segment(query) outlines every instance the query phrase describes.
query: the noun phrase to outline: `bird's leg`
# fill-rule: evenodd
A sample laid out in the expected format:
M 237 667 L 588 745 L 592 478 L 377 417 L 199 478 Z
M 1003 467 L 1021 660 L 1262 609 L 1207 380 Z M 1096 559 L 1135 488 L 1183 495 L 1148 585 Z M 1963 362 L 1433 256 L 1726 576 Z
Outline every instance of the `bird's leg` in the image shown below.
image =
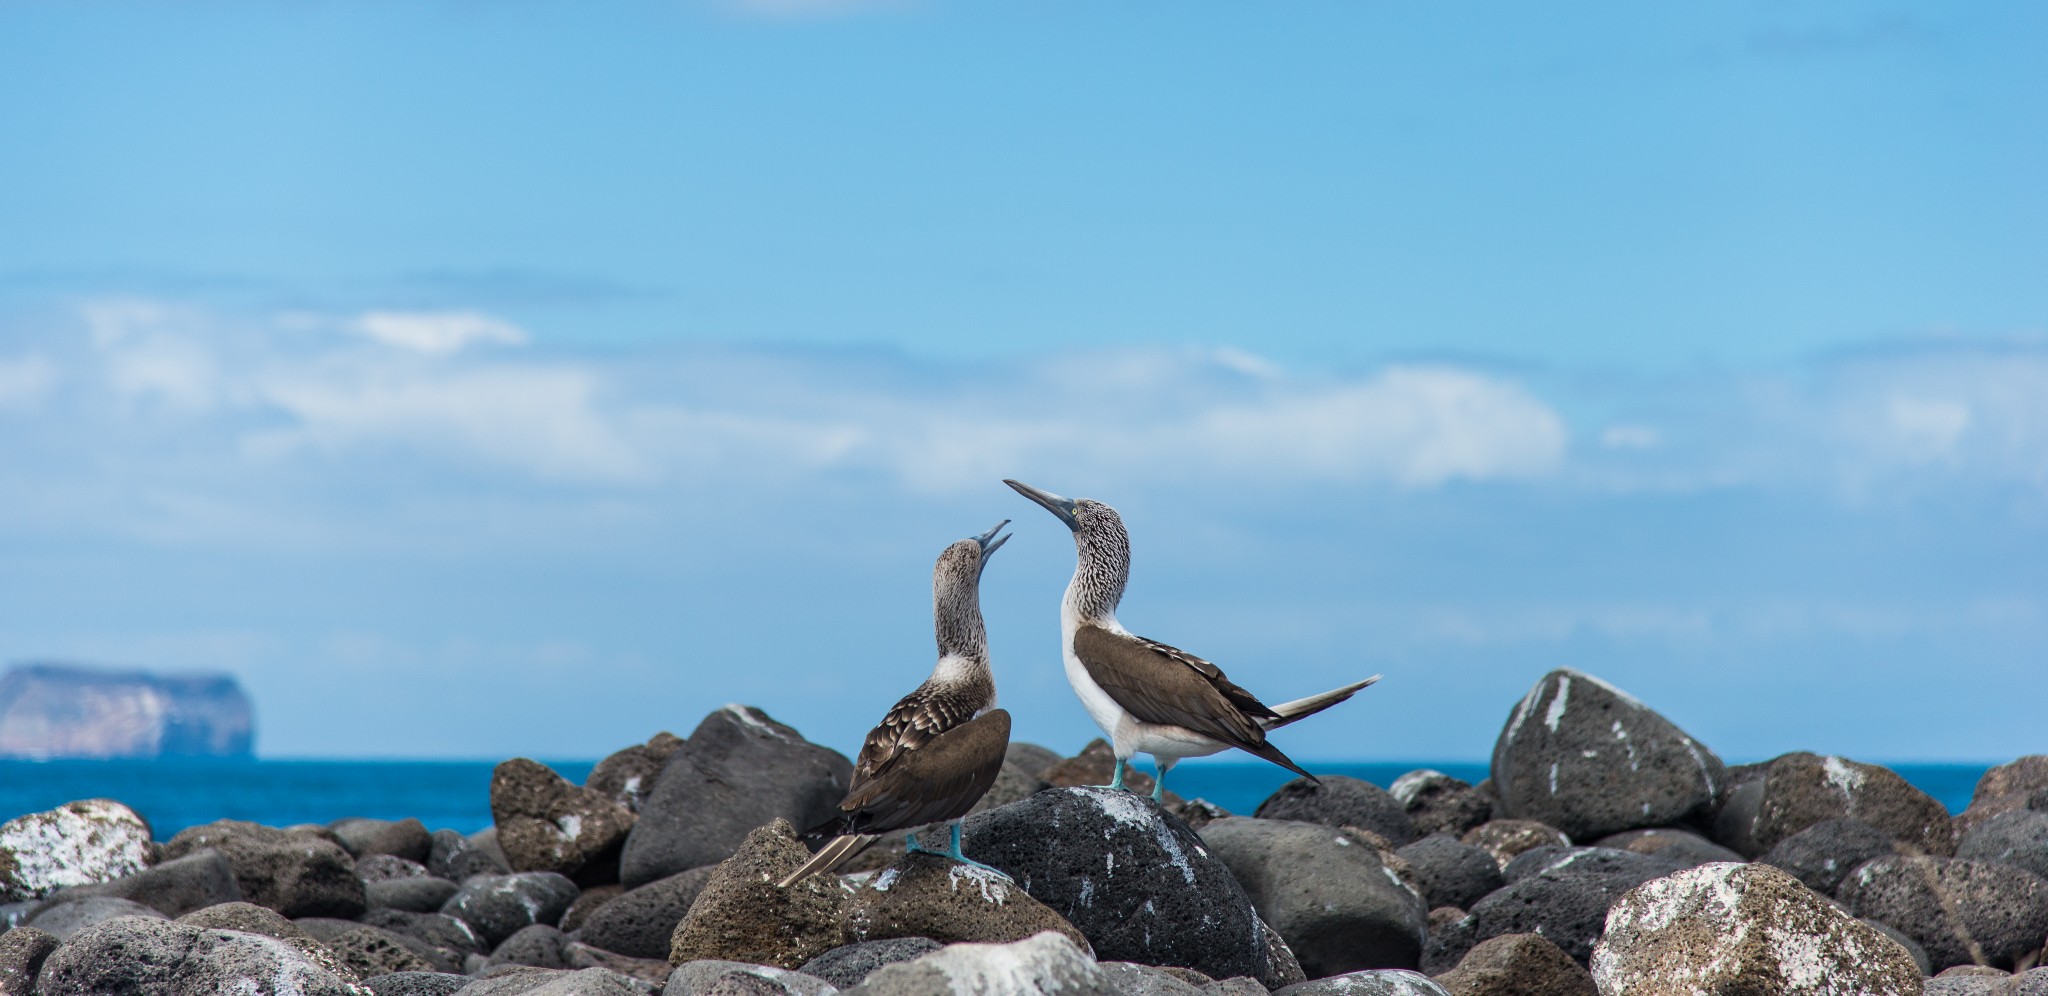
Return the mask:
M 1107 787 L 1115 789 L 1125 789 L 1125 772 L 1127 763 L 1125 759 L 1117 758 L 1115 763 L 1112 782 Z
M 1164 793 L 1163 782 L 1166 775 L 1177 762 L 1178 758 L 1161 758 L 1155 754 L 1156 773 L 1155 784 L 1151 797 L 1154 802 L 1163 805 L 1163 797 Z
M 1009 881 L 1014 881 L 1008 874 L 989 865 L 967 858 L 961 851 L 962 831 L 962 824 L 960 820 L 954 820 L 951 826 L 951 841 L 949 857 L 962 864 L 991 872 Z
M 929 854 L 939 856 L 947 856 L 942 852 L 932 851 L 922 846 L 917 832 L 912 832 L 906 835 L 906 854 Z

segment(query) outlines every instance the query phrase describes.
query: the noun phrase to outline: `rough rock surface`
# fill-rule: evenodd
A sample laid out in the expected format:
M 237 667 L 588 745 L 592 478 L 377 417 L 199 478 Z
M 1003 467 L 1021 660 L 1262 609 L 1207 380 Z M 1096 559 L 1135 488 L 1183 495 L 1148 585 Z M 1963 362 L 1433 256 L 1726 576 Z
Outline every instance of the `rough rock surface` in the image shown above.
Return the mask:
M 580 936 L 585 942 L 606 950 L 638 958 L 668 959 L 675 930 L 717 869 L 713 866 L 681 872 L 631 890 L 602 905 L 586 917 L 580 927 Z
M 110 881 L 63 890 L 58 896 L 102 895 L 126 899 L 144 904 L 170 917 L 176 918 L 194 910 L 243 900 L 230 861 L 216 851 L 207 848 Z
M 1229 868 L 1263 917 L 1286 941 L 1310 979 L 1367 969 L 1417 967 L 1426 930 L 1428 906 L 1420 895 L 1384 864 L 1377 850 L 1347 831 L 1312 823 L 1234 817 L 1213 822 L 1202 830 L 1202 839 Z
M 543 924 L 531 924 L 516 931 L 495 947 L 490 956 L 492 964 L 516 964 L 555 969 L 568 968 L 563 949 L 569 941 L 561 931 L 554 927 Z
M 1516 933 L 1536 933 L 1551 941 L 1576 960 L 1585 961 L 1604 928 L 1610 906 L 1626 892 L 1645 881 L 1675 871 L 1674 864 L 1655 857 L 1602 848 L 1584 848 L 1560 855 L 1472 905 L 1475 941 Z
M 499 844 L 514 871 L 553 871 L 590 884 L 616 878 L 616 856 L 635 820 L 634 814 L 604 791 L 577 786 L 544 765 L 526 758 L 514 758 L 495 766 L 490 787 L 490 801 Z
M 460 883 L 475 875 L 503 875 L 511 872 L 509 864 L 494 851 L 480 847 L 458 832 L 446 829 L 434 831 L 430 836 L 430 853 L 425 863 L 431 875 Z
M 1599 679 L 1567 668 L 1543 676 L 1511 713 L 1495 745 L 1491 767 L 1493 787 L 1504 816 L 1542 821 L 1576 840 L 1590 840 L 1629 829 L 1670 825 L 1710 814 L 1725 778 L 1723 764 L 1714 753 L 1635 698 Z
M 2006 764 L 1992 767 L 1981 776 L 1974 790 L 1971 805 L 1999 796 L 2030 793 L 2048 789 L 2048 753 L 2024 756 Z
M 970 815 L 986 811 L 1024 799 L 1049 786 L 1048 782 L 1023 764 L 1006 759 L 995 781 L 983 796 L 970 810 Z
M 285 917 L 267 908 L 240 901 L 217 905 L 194 911 L 180 917 L 178 922 L 206 929 L 236 931 L 272 937 L 290 945 L 317 965 L 344 979 L 351 979 L 361 974 L 346 967 L 333 950 Z
M 400 936 L 374 927 L 360 926 L 339 933 L 325 942 L 339 960 L 359 978 L 399 972 L 431 971 L 454 966 L 446 964 L 437 964 L 417 951 Z
M 1449 996 L 1446 990 L 1434 980 L 1413 971 L 1401 970 L 1369 970 L 1298 983 L 1276 990 L 1274 996 Z
M 522 966 L 504 966 L 487 972 L 485 977 L 472 982 L 461 991 L 462 996 L 647 996 L 659 990 L 647 983 L 600 967 L 572 971 L 549 970 Z
M 376 854 L 358 858 L 355 864 L 357 875 L 367 883 L 374 882 L 433 876 L 423 863 L 388 854 Z
M 335 821 L 326 827 L 342 846 L 358 859 L 382 855 L 417 863 L 426 861 L 431 850 L 431 836 L 419 819 L 409 818 L 395 821 L 355 817 Z
M 1461 839 L 1462 843 L 1482 849 L 1491 854 L 1503 869 L 1516 857 L 1527 851 L 1546 846 L 1570 847 L 1571 840 L 1554 827 L 1533 820 L 1497 819 L 1468 831 Z
M 663 767 L 626 840 L 621 858 L 620 880 L 630 888 L 692 868 L 717 864 L 731 856 L 751 830 L 781 818 L 804 830 L 832 816 L 851 779 L 852 764 L 834 751 L 805 741 L 798 732 L 751 707 L 735 705 L 715 711 L 705 719 Z
M 1400 848 L 1397 852 L 1407 864 L 1424 897 L 1431 908 L 1446 906 L 1464 908 L 1505 884 L 1500 867 L 1492 854 L 1483 849 L 1462 843 L 1446 833 L 1436 833 Z
M 1278 969 L 1263 937 L 1253 904 L 1229 869 L 1186 824 L 1143 797 L 1123 791 L 1099 787 L 1049 789 L 1017 803 L 971 817 L 966 823 L 966 855 L 1007 872 L 1025 891 L 1081 930 L 1099 959 L 1191 968 L 1214 978 L 1249 976 L 1271 983 Z
M 520 928 L 535 923 L 555 925 L 579 892 L 565 876 L 550 872 L 527 872 L 506 875 L 474 877 L 463 883 L 461 889 L 444 904 L 440 912 L 468 923 L 488 945 L 494 946 Z
M 1427 936 L 1424 946 L 1420 966 L 1423 973 L 1433 976 L 1452 970 L 1476 944 L 1476 919 L 1463 910 L 1455 907 L 1438 907 L 1430 911 Z
M 1451 971 L 1436 976 L 1435 981 L 1454 996 L 1598 996 L 1599 990 L 1589 972 L 1554 944 L 1537 934 L 1512 934 L 1492 938 L 1475 946 Z
M 1783 840 L 1821 821 L 1840 819 L 1858 820 L 1876 827 L 1902 843 L 1929 855 L 1952 856 L 1956 843 L 1954 826 L 1944 806 L 1888 769 L 1835 757 L 1801 752 L 1780 756 L 1767 764 L 1755 817 L 1747 837 L 1751 856 L 1762 854 Z
M 368 911 L 361 922 L 414 939 L 432 948 L 460 954 L 482 953 L 489 949 L 489 945 L 473 926 L 458 918 L 439 913 L 422 913 L 386 909 Z M 462 958 L 456 957 L 458 965 Z
M 1819 822 L 1779 841 L 1757 860 L 1788 872 L 1822 894 L 1833 895 L 1850 872 L 1867 861 L 1896 853 L 1899 848 L 1890 835 L 1868 824 L 1855 820 L 1836 819 Z
M 113 897 L 82 896 L 69 898 L 54 898 L 42 904 L 25 920 L 25 924 L 44 931 L 64 940 L 88 926 L 117 917 L 163 918 L 162 914 L 152 908 L 127 900 Z
M 855 887 L 844 913 L 848 940 L 867 941 L 921 936 L 943 943 L 967 942 L 1004 943 L 1025 939 L 1047 930 L 1063 934 L 1085 950 L 1090 948 L 1085 937 L 1076 927 L 1001 875 L 932 855 L 914 854 L 869 877 Z
M 371 909 L 390 908 L 416 912 L 436 912 L 461 889 L 455 882 L 430 876 L 364 881 L 366 907 Z
M 53 935 L 33 927 L 18 927 L 0 933 L 0 994 L 7 996 L 31 996 L 39 970 L 47 957 L 61 943 Z
M 292 917 L 315 916 L 355 917 L 367 909 L 363 883 L 355 874 L 353 858 L 322 829 L 280 829 L 242 821 L 221 820 L 181 831 L 163 846 L 164 857 L 177 858 L 208 848 L 219 850 L 231 863 L 243 899 Z
M 584 888 L 563 916 L 559 926 L 566 931 L 576 931 L 593 914 L 604 905 L 624 894 L 623 886 L 617 883 Z
M 2009 968 L 2017 958 L 2040 949 L 2048 930 L 2048 881 L 2022 869 L 1986 862 L 1925 856 L 1896 855 L 1872 860 L 1857 868 L 1840 884 L 1839 897 L 1857 917 L 1871 917 L 1894 926 L 1922 945 L 1936 970 L 1970 962 Z
M 1420 769 L 1403 774 L 1389 786 L 1389 792 L 1402 804 L 1418 835 L 1446 833 L 1456 838 L 1494 818 L 1495 799 L 1461 780 L 1432 769 Z
M 676 966 L 663 991 L 663 996 L 824 996 L 830 996 L 835 987 L 825 980 L 794 971 L 769 966 L 718 960 L 698 960 Z
M 2020 810 L 1996 815 L 1977 824 L 1962 836 L 1955 855 L 1959 858 L 1995 862 L 2023 868 L 2039 876 L 2048 877 L 2048 813 Z
M 361 996 L 356 984 L 321 967 L 286 942 L 258 934 L 211 929 L 174 921 L 123 916 L 86 927 L 50 954 L 38 979 L 38 996 L 106 996 L 129 993 L 156 996 L 197 996 L 236 992 L 253 996 Z
M 779 819 L 746 835 L 737 851 L 717 866 L 673 934 L 668 960 L 675 964 L 704 959 L 738 961 L 793 969 L 845 942 L 841 919 L 848 896 L 834 877 L 814 875 L 786 889 L 776 886 L 779 879 L 800 867 L 810 856 L 788 821 Z
M 0 825 L 0 902 L 16 902 L 46 896 L 62 888 L 103 882 L 139 872 L 149 864 L 151 833 L 147 823 L 127 806 L 107 798 L 71 802 L 47 811 L 22 815 Z
M 657 984 L 664 983 L 672 972 L 673 968 L 666 959 L 641 959 L 602 950 L 573 939 L 562 947 L 562 957 L 568 968 L 579 969 L 595 967 L 604 968 L 622 975 Z
M 1120 996 L 1200 996 L 1202 991 L 1189 981 L 1170 974 L 1165 970 L 1128 962 L 1107 962 L 1097 964 L 1112 988 Z M 1265 990 L 1260 986 L 1259 993 L 1263 996 Z
M 843 990 L 857 985 L 875 970 L 885 965 L 910 961 L 944 947 L 936 941 L 921 937 L 903 937 L 886 940 L 863 942 L 843 946 L 824 953 L 799 967 L 798 971 L 822 979 Z
M 1687 867 L 1714 862 L 1743 861 L 1740 854 L 1690 831 L 1678 828 L 1653 828 L 1625 832 L 1609 836 L 1593 842 L 1594 846 L 1626 850 L 1636 853 L 1661 857 Z
M 1398 847 L 1416 840 L 1416 828 L 1400 800 L 1372 783 L 1344 776 L 1330 775 L 1315 781 L 1305 778 L 1297 778 L 1283 785 L 1259 805 L 1253 816 L 1260 819 L 1309 822 L 1335 827 L 1356 827 L 1376 833 Z
M 475 980 L 465 975 L 427 972 L 406 972 L 383 975 L 364 980 L 363 986 L 376 996 L 450 996 Z
M 656 734 L 643 744 L 637 744 L 618 751 L 599 762 L 586 779 L 585 787 L 602 793 L 636 814 L 652 788 L 662 768 L 685 741 L 666 730 Z
M 1092 959 L 1064 935 L 1048 933 L 1006 944 L 954 944 L 911 961 L 885 965 L 871 972 L 861 984 L 844 991 L 848 996 L 929 996 L 934 993 L 1012 994 L 1057 993 L 1061 996 L 1117 996 L 1111 982 Z
M 1854 993 L 1870 996 L 1911 996 L 1920 991 L 1922 979 L 1904 948 L 1845 913 L 1783 871 L 1766 865 L 1715 863 L 1688 869 L 1630 890 L 1610 912 L 1606 933 L 1592 955 L 1591 970 L 1604 996 L 1698 992 L 1751 993 L 1787 996 Z

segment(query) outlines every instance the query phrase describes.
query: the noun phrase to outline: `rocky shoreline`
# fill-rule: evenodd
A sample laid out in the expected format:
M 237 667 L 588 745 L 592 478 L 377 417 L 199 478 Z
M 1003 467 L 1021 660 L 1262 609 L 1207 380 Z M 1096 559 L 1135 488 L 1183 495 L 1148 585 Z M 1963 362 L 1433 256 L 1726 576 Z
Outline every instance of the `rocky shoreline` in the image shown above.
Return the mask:
M 829 815 L 851 776 L 848 760 L 748 706 L 715 710 L 685 740 L 665 733 L 606 758 L 580 786 L 525 758 L 499 764 L 490 787 L 494 827 L 468 836 L 405 819 L 277 828 L 223 820 L 156 841 L 143 819 L 115 800 L 85 800 L 0 825 L 0 996 L 222 993 L 407 996 L 796 996 L 1043 992 L 1140 996 L 1381 994 L 1655 996 L 1697 993 L 2048 996 L 2048 755 L 2024 757 L 1986 773 L 1968 810 L 1957 816 L 1883 767 L 1802 752 L 1734 768 L 1646 705 L 1588 674 L 1553 671 L 1507 713 L 1487 780 L 1473 786 L 1433 771 L 1410 772 L 1387 789 L 1344 777 L 1291 781 L 1247 816 L 1167 793 L 1165 805 L 1105 787 L 1111 759 L 1099 742 L 1075 757 L 1013 743 L 1000 780 L 966 823 L 968 856 L 1007 872 L 1008 879 L 880 843 L 841 874 L 775 888 L 808 854 L 794 832 Z

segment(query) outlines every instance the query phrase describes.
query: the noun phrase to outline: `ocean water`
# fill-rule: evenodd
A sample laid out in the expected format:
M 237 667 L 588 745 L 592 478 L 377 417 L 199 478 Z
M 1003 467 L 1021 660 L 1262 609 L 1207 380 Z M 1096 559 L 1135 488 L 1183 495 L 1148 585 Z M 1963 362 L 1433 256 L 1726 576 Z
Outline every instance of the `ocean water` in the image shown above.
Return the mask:
M 327 822 L 352 816 L 392 819 L 415 816 L 429 827 L 474 832 L 491 824 L 488 795 L 492 761 L 332 761 L 179 759 L 148 761 L 0 761 L 0 821 L 82 798 L 111 797 L 131 806 L 149 820 L 159 840 L 192 826 L 227 817 L 277 826 Z M 1265 762 L 1189 762 L 1173 770 L 1166 785 L 1180 795 L 1204 798 L 1234 813 L 1251 814 L 1261 800 L 1293 776 Z M 1986 764 L 1903 764 L 1889 766 L 1955 812 L 1965 807 Z M 1306 765 L 1319 774 L 1348 775 L 1386 786 L 1406 771 L 1428 766 L 1475 784 L 1488 773 L 1481 763 L 1436 762 L 1432 763 L 1323 763 Z M 590 761 L 556 761 L 549 765 L 579 784 L 594 766 Z

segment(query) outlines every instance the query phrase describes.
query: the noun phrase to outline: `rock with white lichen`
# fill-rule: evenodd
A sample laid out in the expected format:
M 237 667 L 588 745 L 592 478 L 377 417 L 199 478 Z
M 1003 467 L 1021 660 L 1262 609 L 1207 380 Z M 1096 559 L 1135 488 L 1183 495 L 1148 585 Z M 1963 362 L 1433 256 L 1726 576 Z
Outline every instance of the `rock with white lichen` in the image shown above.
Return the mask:
M 495 767 L 490 786 L 490 801 L 498 841 L 513 871 L 553 871 L 589 885 L 617 879 L 617 855 L 635 821 L 634 814 L 603 791 L 574 785 L 546 766 L 526 758 L 513 758 Z
M 1111 977 L 1066 936 L 1051 932 L 1005 944 L 954 944 L 910 961 L 886 965 L 870 972 L 859 985 L 844 991 L 845 996 L 928 996 L 935 993 L 978 993 L 995 994 L 1058 993 L 1062 996 L 1118 996 Z
M 848 941 L 867 941 L 922 936 L 942 943 L 965 942 L 1008 943 L 1048 931 L 1064 934 L 1085 950 L 1089 946 L 1083 934 L 1065 919 L 1000 874 L 930 855 L 913 854 L 859 880 L 847 902 L 844 920 Z
M 1862 996 L 1918 996 L 1923 985 L 1919 971 L 1904 947 L 1844 912 L 1782 870 L 1758 864 L 1711 863 L 1647 882 L 1626 893 L 1609 911 L 1605 933 L 1592 954 L 1590 968 L 1603 996 L 1678 996 L 1697 993 L 1742 993 L 1757 996 L 1816 996 L 1853 993 Z
M 1567 668 L 1544 675 L 1509 715 L 1493 751 L 1491 777 L 1501 816 L 1541 821 L 1582 842 L 1626 830 L 1673 825 L 1710 814 L 1725 777 L 1724 765 L 1712 751 L 1632 696 L 1595 677 Z
M 1921 853 L 1946 856 L 1955 854 L 1956 838 L 1955 827 L 1946 807 L 1887 768 L 1836 757 L 1801 752 L 1779 756 L 1766 764 L 1756 807 L 1745 833 L 1738 833 L 1732 845 L 1752 857 L 1763 854 L 1780 842 L 1816 824 L 1831 820 L 1855 820 L 1877 828 L 1903 845 Z
M 173 996 L 232 993 L 254 996 L 362 996 L 371 990 L 319 964 L 286 941 L 264 935 L 140 917 L 119 917 L 84 928 L 50 953 L 39 972 L 38 996 L 105 996 L 128 993 Z
M 1276 990 L 1274 996 L 1452 996 L 1440 983 L 1413 971 L 1403 970 L 1367 970 L 1298 983 Z
M 152 837 L 148 825 L 130 808 L 107 798 L 71 802 L 51 810 L 21 816 L 0 825 L 0 902 L 15 902 L 46 896 L 61 888 L 106 882 L 140 872 L 148 865 Z

